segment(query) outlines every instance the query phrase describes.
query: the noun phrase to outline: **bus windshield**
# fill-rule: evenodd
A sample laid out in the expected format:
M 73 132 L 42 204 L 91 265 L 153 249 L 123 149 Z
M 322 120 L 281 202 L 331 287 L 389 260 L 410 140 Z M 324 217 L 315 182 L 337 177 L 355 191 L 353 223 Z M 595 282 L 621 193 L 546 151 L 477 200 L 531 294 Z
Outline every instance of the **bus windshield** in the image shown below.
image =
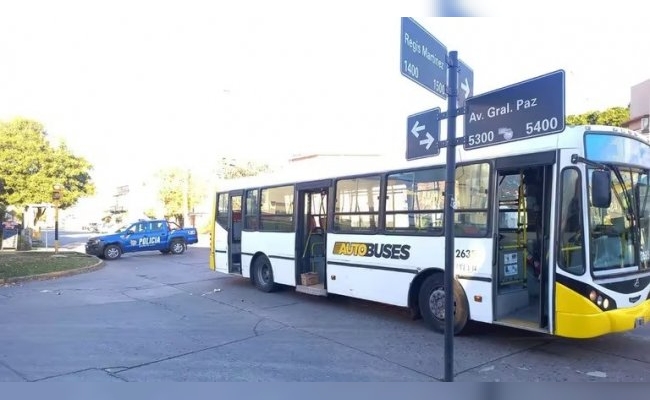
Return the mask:
M 648 243 L 650 243 L 650 223 L 648 202 L 647 185 L 641 183 L 647 181 L 647 171 L 641 171 L 634 168 L 608 165 L 612 172 L 612 181 L 611 192 L 612 202 L 608 208 L 598 208 L 590 206 L 589 220 L 590 234 L 590 255 L 593 274 L 618 273 L 632 271 L 644 270 L 648 268 Z
M 611 197 L 612 201 L 608 208 L 595 208 L 589 203 L 590 258 L 593 275 L 605 275 L 648 270 L 650 263 L 650 203 L 648 188 L 648 167 L 650 163 L 650 146 L 645 142 L 633 138 L 596 132 L 590 132 L 585 135 L 585 151 L 588 159 L 605 165 L 612 173 Z M 588 169 L 588 177 L 591 178 L 592 169 Z

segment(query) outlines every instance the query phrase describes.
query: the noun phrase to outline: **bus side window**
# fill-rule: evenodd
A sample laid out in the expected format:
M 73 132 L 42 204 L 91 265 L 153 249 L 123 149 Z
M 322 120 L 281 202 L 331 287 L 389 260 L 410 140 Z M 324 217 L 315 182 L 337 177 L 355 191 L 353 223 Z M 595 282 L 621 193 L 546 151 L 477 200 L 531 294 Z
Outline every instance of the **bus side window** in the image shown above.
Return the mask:
M 584 243 L 582 209 L 581 181 L 579 171 L 574 168 L 567 168 L 562 171 L 561 184 L 561 200 L 559 232 L 560 246 L 558 257 L 560 267 L 570 273 L 577 275 L 582 275 L 586 270 L 584 260 Z

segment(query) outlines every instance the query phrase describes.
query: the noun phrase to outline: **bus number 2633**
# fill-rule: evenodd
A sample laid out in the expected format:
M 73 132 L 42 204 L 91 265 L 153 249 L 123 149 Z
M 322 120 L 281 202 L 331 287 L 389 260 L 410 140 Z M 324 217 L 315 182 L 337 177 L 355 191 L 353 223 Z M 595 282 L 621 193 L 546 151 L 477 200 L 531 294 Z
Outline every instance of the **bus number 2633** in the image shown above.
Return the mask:
M 455 257 L 458 258 L 471 258 L 475 250 L 463 249 L 456 249 L 455 252 Z

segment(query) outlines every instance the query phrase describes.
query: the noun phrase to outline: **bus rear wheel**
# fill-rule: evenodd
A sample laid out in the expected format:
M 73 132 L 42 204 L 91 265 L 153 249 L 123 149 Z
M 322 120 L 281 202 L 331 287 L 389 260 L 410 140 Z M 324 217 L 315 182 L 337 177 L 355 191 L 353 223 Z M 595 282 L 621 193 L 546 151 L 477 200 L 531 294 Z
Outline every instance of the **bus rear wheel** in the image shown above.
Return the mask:
M 419 306 L 423 319 L 428 326 L 435 331 L 441 333 L 445 333 L 445 294 L 444 275 L 440 273 L 436 273 L 425 279 L 420 289 L 418 299 Z M 463 289 L 458 282 L 454 279 L 454 335 L 460 334 L 465 328 L 469 320 L 469 305 Z
M 253 271 L 254 283 L 257 288 L 262 291 L 267 292 L 272 292 L 277 289 L 277 285 L 274 281 L 272 267 L 270 262 L 266 256 L 260 254 L 255 260 L 253 267 Z

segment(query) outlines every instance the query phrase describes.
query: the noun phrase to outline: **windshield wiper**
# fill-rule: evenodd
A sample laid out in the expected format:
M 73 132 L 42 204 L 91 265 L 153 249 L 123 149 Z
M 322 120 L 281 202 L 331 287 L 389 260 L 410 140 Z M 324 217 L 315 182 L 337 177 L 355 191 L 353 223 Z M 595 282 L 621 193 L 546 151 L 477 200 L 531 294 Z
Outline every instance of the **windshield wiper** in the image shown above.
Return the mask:
M 628 215 L 628 220 L 636 214 L 635 206 L 634 201 L 630 192 L 625 184 L 625 180 L 623 178 L 623 174 L 621 174 L 621 170 L 619 168 L 609 164 L 609 169 L 614 172 L 614 174 L 620 183 L 623 190 L 623 195 L 627 203 L 627 209 L 625 210 Z M 630 208 L 632 211 L 631 216 L 629 212 Z M 632 181 L 632 186 L 634 183 Z
M 646 183 L 643 185 L 647 187 L 646 188 L 642 202 L 640 198 L 639 199 L 640 203 L 638 204 L 643 204 L 642 209 L 641 211 L 640 209 L 640 217 L 645 214 L 645 213 L 647 206 L 648 194 L 650 190 L 647 189 L 650 188 L 648 180 L 649 177 L 646 173 L 645 179 Z M 637 184 L 640 189 L 642 179 L 640 175 Z M 640 196 L 640 191 L 638 192 L 639 196 Z
M 612 165 L 608 165 L 609 169 L 614 172 L 614 173 L 622 188 L 623 193 L 628 205 L 625 210 L 629 220 L 635 222 L 634 225 L 637 225 L 634 216 L 637 215 L 636 205 L 632 196 L 626 185 L 619 168 Z M 631 186 L 633 186 L 633 178 L 631 178 Z
M 623 193 L 627 200 L 628 206 L 625 210 L 631 225 L 632 241 L 633 245 L 637 249 L 635 257 L 640 264 L 641 261 L 640 256 L 640 252 L 642 244 L 642 240 L 640 218 L 641 216 L 638 212 L 635 201 L 626 186 L 619 168 L 612 165 L 607 166 L 612 170 L 622 186 Z M 630 170 L 631 187 L 634 187 L 634 179 Z

